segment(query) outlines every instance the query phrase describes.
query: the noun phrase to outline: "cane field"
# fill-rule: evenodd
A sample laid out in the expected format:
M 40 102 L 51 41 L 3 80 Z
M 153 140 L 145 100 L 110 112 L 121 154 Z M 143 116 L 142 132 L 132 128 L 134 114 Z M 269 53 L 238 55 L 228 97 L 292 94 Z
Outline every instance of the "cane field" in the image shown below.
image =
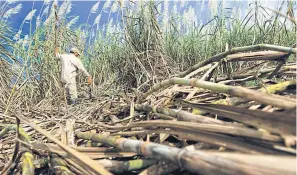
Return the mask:
M 263 175 L 296 174 L 296 10 L 296 1 L 286 0 L 242 0 L 103 0 L 99 1 L 49 0 L 40 1 L 0 0 L 0 174 L 45 175 L 67 175 L 124 174 L 155 175 L 159 174 L 182 175 L 198 174 Z M 55 57 L 55 48 L 64 53 L 68 53 L 72 47 L 78 48 L 82 54 L 80 58 L 94 81 L 89 86 L 86 78 L 80 71 L 77 77 L 78 105 L 67 105 L 65 87 L 61 82 L 61 61 Z

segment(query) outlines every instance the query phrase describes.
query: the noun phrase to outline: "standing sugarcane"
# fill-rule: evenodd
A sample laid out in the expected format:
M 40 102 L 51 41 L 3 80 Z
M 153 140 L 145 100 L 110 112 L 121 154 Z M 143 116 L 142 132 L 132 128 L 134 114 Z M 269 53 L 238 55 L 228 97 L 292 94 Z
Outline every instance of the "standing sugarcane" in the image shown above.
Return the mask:
M 59 21 L 58 18 L 57 8 L 57 4 L 54 4 L 55 12 L 55 41 L 54 39 L 55 53 L 58 49 L 57 37 L 58 21 Z M 65 92 L 62 87 L 64 86 L 61 84 L 60 85 L 61 90 L 62 88 L 62 93 L 64 98 L 64 102 L 66 107 L 67 112 L 68 111 L 67 102 Z M 61 100 L 59 97 L 59 108 L 58 106 L 59 112 L 57 113 L 60 113 L 60 104 Z
M 55 47 L 56 45 L 55 52 L 55 56 L 60 59 L 61 63 L 61 81 L 63 85 L 63 94 L 65 102 L 66 107 L 67 109 L 67 100 L 69 104 L 73 105 L 77 104 L 77 100 L 78 96 L 77 94 L 76 79 L 76 75 L 77 77 L 76 71 L 79 70 L 83 72 L 88 78 L 89 91 L 90 97 L 91 99 L 91 90 L 92 78 L 83 65 L 81 60 L 77 57 L 81 56 L 81 54 L 79 50 L 77 48 L 73 48 L 70 50 L 70 54 L 60 54 L 57 45 L 57 24 L 56 24 L 55 35 Z M 58 22 L 57 7 L 55 4 L 55 15 L 56 23 L 57 23 Z M 67 98 L 65 93 L 64 86 L 67 92 Z

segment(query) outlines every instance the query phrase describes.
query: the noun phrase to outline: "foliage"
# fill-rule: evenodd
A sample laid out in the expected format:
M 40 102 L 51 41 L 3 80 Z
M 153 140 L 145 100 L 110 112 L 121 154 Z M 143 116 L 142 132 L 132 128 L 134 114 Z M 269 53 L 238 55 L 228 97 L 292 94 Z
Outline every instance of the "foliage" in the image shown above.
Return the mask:
M 88 21 L 92 15 L 97 16 L 93 25 L 86 24 L 79 26 L 75 25 L 79 17 L 68 17 L 72 6 L 71 1 L 64 2 L 58 6 L 57 12 L 59 19 L 55 20 L 55 10 L 52 3 L 45 2 L 39 15 L 34 9 L 23 19 L 30 22 L 35 15 L 39 27 L 34 31 L 30 25 L 30 35 L 22 36 L 22 28 L 16 33 L 13 49 L 2 49 L 1 52 L 7 56 L 12 55 L 6 50 L 11 50 L 13 57 L 22 64 L 13 63 L 16 84 L 22 85 L 17 94 L 7 93 L 11 95 L 10 103 L 20 101 L 18 97 L 22 95 L 22 103 L 28 106 L 29 102 L 38 103 L 44 98 L 51 99 L 53 104 L 59 103 L 58 97 L 61 96 L 61 85 L 59 79 L 59 61 L 53 56 L 54 48 L 59 47 L 62 52 L 66 52 L 73 46 L 78 47 L 84 54 L 83 61 L 94 79 L 93 92 L 96 96 L 103 93 L 112 94 L 120 89 L 141 91 L 146 90 L 151 85 L 187 69 L 191 66 L 208 58 L 229 48 L 266 43 L 290 47 L 295 43 L 296 33 L 296 26 L 292 21 L 288 20 L 277 13 L 270 13 L 257 1 L 250 4 L 247 14 L 243 18 L 238 17 L 240 13 L 237 9 L 229 12 L 213 2 L 210 3 L 212 19 L 205 23 L 198 22 L 194 8 L 185 4 L 179 4 L 175 1 L 172 10 L 167 2 L 145 1 L 134 2 L 130 1 L 106 1 L 95 3 L 90 10 Z M 290 17 L 294 17 L 294 8 L 297 3 L 291 2 L 280 4 L 278 11 L 285 9 Z M 85 80 L 83 76 L 79 76 L 80 91 L 85 88 Z M 0 10 L 6 12 L 13 8 L 21 8 L 22 5 L 6 6 Z M 4 26 L 7 19 L 15 12 L 8 16 L 2 17 L 0 26 Z M 12 75 L 11 71 L 6 74 L 7 88 Z M 108 15 L 108 23 L 104 24 L 99 20 L 104 16 Z M 99 10 L 100 3 L 104 3 L 103 8 Z M 220 67 L 220 73 L 225 74 L 224 70 Z M 235 65 L 230 66 L 235 70 Z M 6 36 L 1 32 L 0 36 Z M 7 42 L 5 47 L 10 46 Z M 245 66 L 240 63 L 240 67 Z

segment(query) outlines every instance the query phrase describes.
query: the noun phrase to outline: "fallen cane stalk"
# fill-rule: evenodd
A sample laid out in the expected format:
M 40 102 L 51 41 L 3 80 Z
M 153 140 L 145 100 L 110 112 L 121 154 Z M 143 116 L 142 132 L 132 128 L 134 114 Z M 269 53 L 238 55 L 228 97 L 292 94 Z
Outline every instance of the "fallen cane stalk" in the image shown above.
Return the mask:
M 234 126 L 215 124 L 208 124 L 198 123 L 179 121 L 157 120 L 154 120 L 150 121 L 146 121 L 136 122 L 126 126 L 117 127 L 123 129 L 139 127 L 147 127 L 149 128 L 153 126 L 156 127 L 166 128 L 179 129 L 186 129 L 196 131 L 196 130 L 201 131 L 218 133 L 235 135 L 236 136 L 241 136 L 264 140 L 276 142 L 283 142 L 283 140 L 280 136 L 276 135 L 272 135 L 272 134 L 255 130 L 250 128 L 246 128 L 241 126 Z
M 263 166 L 253 165 L 239 161 L 235 161 L 224 158 L 206 153 L 202 151 L 191 151 L 184 149 L 177 148 L 149 142 L 144 142 L 137 140 L 107 136 L 91 133 L 86 133 L 80 132 L 76 134 L 77 138 L 96 141 L 107 144 L 118 149 L 128 151 L 132 151 L 145 156 L 146 157 L 154 158 L 160 160 L 167 160 L 182 168 L 189 170 L 189 171 L 205 175 L 208 174 L 232 174 L 230 175 L 241 174 L 248 175 L 254 174 L 259 175 L 266 174 L 270 174 L 289 173 L 284 170 L 271 167 L 268 168 Z
M 55 154 L 51 154 L 50 157 L 50 161 L 51 169 L 56 173 L 54 174 L 61 175 L 76 175 L 73 172 L 69 170 L 67 166 L 65 161 L 61 158 L 60 158 L 56 155 Z
M 30 139 L 30 138 L 23 128 L 19 127 L 17 126 L 19 125 L 10 124 L 6 124 L 8 125 L 1 125 L 5 127 L 0 131 L 0 139 L 4 137 L 4 135 L 13 130 L 17 131 L 18 136 L 22 142 L 29 143 Z M 34 168 L 33 164 L 34 158 L 31 152 L 27 151 L 24 151 L 22 154 L 22 170 L 23 175 L 33 175 L 34 173 Z M 6 173 L 2 171 L 3 175 L 4 174 Z M 19 144 L 18 140 L 16 144 Z M 17 165 L 14 166 L 14 167 L 15 168 Z M 12 169 L 9 171 L 13 171 Z
M 111 175 L 111 173 L 107 171 L 104 167 L 87 156 L 73 149 L 66 145 L 65 145 L 60 141 L 52 136 L 47 132 L 35 124 L 20 116 L 21 115 L 16 115 L 17 118 L 37 131 L 41 134 L 45 136 L 50 140 L 57 144 L 59 146 L 72 157 L 78 162 L 83 165 L 84 169 L 85 167 L 87 171 L 94 173 L 107 175 Z
M 140 173 L 138 174 L 141 175 L 153 175 L 151 174 L 158 175 L 167 174 L 176 170 L 180 168 L 179 167 L 175 165 L 168 161 L 164 162 L 165 161 L 161 161 L 156 164 L 155 164 L 144 170 Z
M 100 160 L 97 161 L 110 171 L 116 173 L 120 173 L 132 171 L 142 169 L 147 167 L 157 162 L 156 160 L 150 159 L 141 159 L 126 161 L 119 161 L 104 159 Z
M 245 153 L 252 154 L 279 154 L 280 152 L 270 149 L 265 148 L 254 144 L 247 143 L 243 141 L 240 139 L 232 137 L 225 135 L 207 132 L 189 130 L 187 129 L 172 129 L 168 130 L 164 129 L 154 129 L 152 130 L 143 130 L 139 131 L 123 132 L 112 134 L 112 136 L 129 136 L 145 134 L 149 133 L 153 134 L 160 134 L 165 133 L 171 135 L 176 135 L 181 139 L 196 141 L 200 141 L 201 142 L 219 146 Z
M 25 152 L 22 156 L 22 175 L 34 175 L 35 169 L 33 162 L 34 158 L 32 153 L 30 152 Z
M 288 87 L 292 86 L 296 86 L 296 80 L 291 80 L 289 81 L 281 82 L 277 84 L 267 86 L 267 87 L 259 89 L 259 91 L 270 94 L 273 94 L 285 91 Z M 236 105 L 237 102 L 236 102 L 238 98 L 237 97 L 233 97 L 229 99 L 221 99 L 213 102 L 210 104 L 215 104 L 232 105 Z M 201 110 L 197 108 L 193 109 L 193 111 L 194 114 L 198 114 L 202 115 L 206 113 L 206 112 Z M 241 103 L 243 102 L 247 102 L 247 100 L 241 99 L 240 98 Z
M 232 96 L 241 97 L 252 101 L 256 101 L 267 105 L 270 105 L 286 109 L 291 109 L 296 108 L 296 102 L 289 100 L 288 99 L 278 95 L 272 95 L 255 90 L 250 89 L 238 86 L 229 86 L 227 85 L 203 81 L 196 79 L 171 78 L 163 81 L 154 85 L 150 90 L 143 95 L 141 99 L 144 99 L 150 95 L 154 92 L 157 91 L 162 88 L 167 87 L 174 84 L 185 85 L 202 88 L 210 90 L 214 92 L 226 93 Z
M 184 121 L 188 121 L 202 123 L 222 124 L 228 124 L 228 123 L 223 121 L 217 120 L 212 118 L 199 115 L 196 115 L 186 111 L 169 109 L 170 108 L 164 108 L 155 106 L 151 106 L 146 104 L 141 104 L 143 105 L 135 105 L 135 109 L 140 111 L 144 111 L 151 112 L 159 113 L 174 117 L 180 120 Z
M 184 105 L 201 109 L 208 112 L 222 116 L 228 118 L 253 126 L 260 128 L 263 128 L 274 133 L 282 134 L 287 135 L 287 134 L 294 135 L 296 134 L 296 118 L 294 113 L 288 113 L 283 117 L 284 113 L 280 112 L 268 113 L 269 112 L 250 110 L 244 108 L 233 106 L 224 105 L 216 104 L 197 104 L 185 101 L 181 101 Z
M 119 173 L 128 172 L 145 168 L 157 162 L 156 160 L 152 159 L 140 159 L 125 161 L 119 161 L 106 159 L 103 159 L 99 160 L 95 160 L 97 161 L 101 164 L 108 170 L 115 173 Z M 74 174 L 75 173 L 70 171 L 75 166 L 77 173 L 85 175 L 87 174 L 87 172 L 83 172 L 79 166 L 69 159 L 70 158 L 64 157 L 62 158 L 54 154 L 50 154 L 50 161 L 51 167 L 57 175 L 68 174 Z M 48 159 L 49 158 L 41 158 L 43 159 L 39 159 L 34 162 L 34 165 L 38 167 L 44 167 L 46 163 L 47 165 Z
M 206 60 L 191 67 L 187 70 L 177 75 L 176 77 L 183 77 L 195 70 L 204 66 L 210 63 L 214 62 L 219 61 L 224 58 L 228 55 L 240 52 L 244 52 L 258 50 L 270 50 L 283 52 L 290 53 L 296 53 L 297 48 L 293 48 L 278 46 L 266 44 L 260 44 L 258 45 L 247 46 L 241 47 L 233 48 L 224 52 L 218 54 Z

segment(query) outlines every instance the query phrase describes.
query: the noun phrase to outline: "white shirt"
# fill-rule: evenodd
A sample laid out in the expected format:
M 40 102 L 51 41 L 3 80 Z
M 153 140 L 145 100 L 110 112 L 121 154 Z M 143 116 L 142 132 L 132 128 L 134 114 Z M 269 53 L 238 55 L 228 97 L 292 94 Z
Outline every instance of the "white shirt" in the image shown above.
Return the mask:
M 61 73 L 61 81 L 65 83 L 74 83 L 76 82 L 76 78 L 77 72 L 76 74 L 77 69 L 83 72 L 86 76 L 90 76 L 90 75 L 86 70 L 83 65 L 80 59 L 78 58 L 73 54 L 61 54 L 57 53 L 56 56 L 56 57 L 60 59 L 61 63 L 62 70 Z

